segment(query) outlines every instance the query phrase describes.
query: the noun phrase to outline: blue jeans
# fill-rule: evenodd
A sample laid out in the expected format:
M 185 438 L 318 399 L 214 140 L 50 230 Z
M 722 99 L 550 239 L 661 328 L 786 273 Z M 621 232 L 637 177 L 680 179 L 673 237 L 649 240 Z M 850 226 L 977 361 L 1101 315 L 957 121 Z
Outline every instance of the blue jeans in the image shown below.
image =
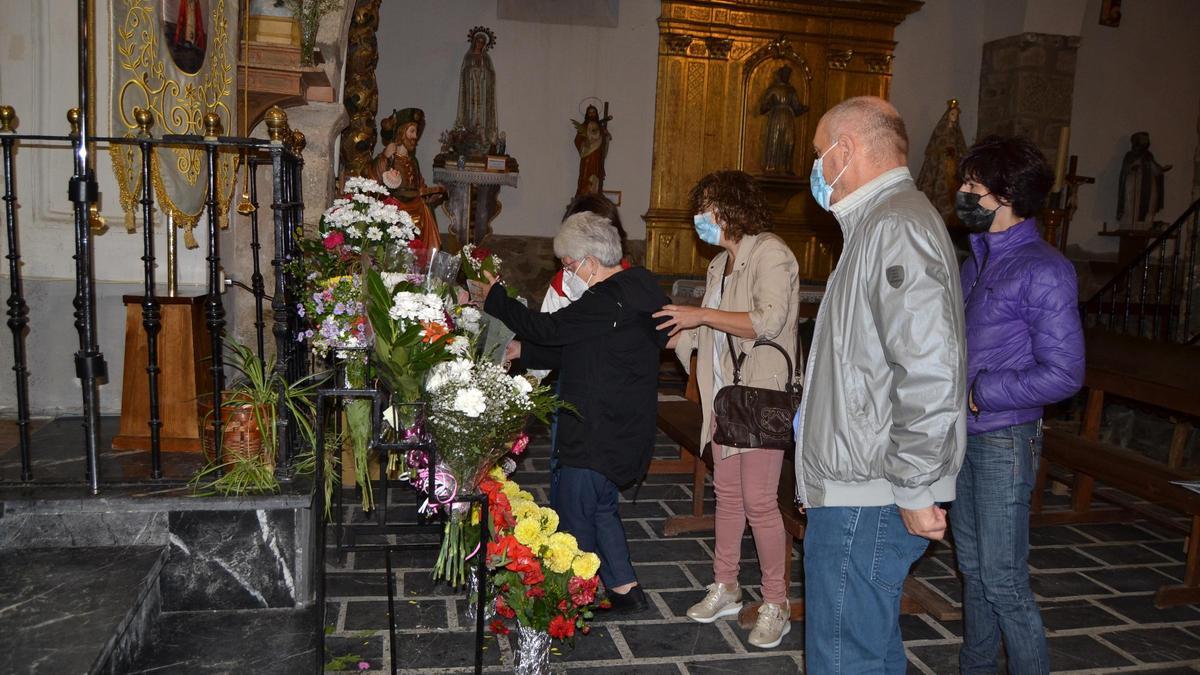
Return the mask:
M 969 436 L 965 460 L 957 479 L 957 497 L 949 512 L 958 566 L 963 578 L 964 641 L 960 652 L 961 673 L 996 673 L 1002 634 L 1010 673 L 1030 674 L 1049 673 L 1049 661 L 1043 623 L 1030 586 L 1028 566 L 1030 501 L 1042 446 L 1041 421 Z
M 600 473 L 591 470 L 560 465 L 558 469 L 559 479 L 558 491 L 550 504 L 560 515 L 560 530 L 574 535 L 581 550 L 596 552 L 601 561 L 599 574 L 606 588 L 610 589 L 636 581 L 636 575 L 631 562 L 625 533 L 618 511 L 619 490 L 617 486 Z
M 907 665 L 899 624 L 900 602 L 904 582 L 912 565 L 928 547 L 928 540 L 908 533 L 895 505 L 881 507 L 822 507 L 807 509 L 807 526 L 804 538 L 805 602 L 805 656 L 808 675 L 847 674 L 906 673 Z

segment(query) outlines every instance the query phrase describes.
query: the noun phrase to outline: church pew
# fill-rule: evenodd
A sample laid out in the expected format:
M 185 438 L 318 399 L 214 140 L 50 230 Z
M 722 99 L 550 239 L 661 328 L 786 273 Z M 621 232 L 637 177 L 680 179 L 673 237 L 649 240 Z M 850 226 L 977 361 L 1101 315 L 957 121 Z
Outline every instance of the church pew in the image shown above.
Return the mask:
M 1195 475 L 1182 469 L 1182 450 L 1191 424 L 1182 418 L 1177 422 L 1166 464 L 1098 440 L 1106 393 L 1158 407 L 1192 418 L 1200 417 L 1200 360 L 1194 347 L 1167 344 L 1101 331 L 1088 331 L 1087 342 L 1088 365 L 1085 378 L 1088 396 L 1079 434 L 1051 426 L 1046 427 L 1041 462 L 1031 510 L 1031 525 L 1041 525 L 1128 520 L 1137 514 L 1188 534 L 1184 585 L 1161 587 L 1155 601 L 1158 608 L 1200 602 L 1200 496 L 1171 482 L 1195 479 Z M 1043 491 L 1052 471 L 1051 463 L 1072 471 L 1071 508 L 1063 511 L 1044 511 L 1042 501 Z M 1097 481 L 1150 502 L 1146 505 L 1095 489 Z M 1095 497 L 1119 504 L 1119 508 L 1095 508 Z M 1173 516 L 1179 512 L 1191 519 L 1189 527 L 1181 527 Z

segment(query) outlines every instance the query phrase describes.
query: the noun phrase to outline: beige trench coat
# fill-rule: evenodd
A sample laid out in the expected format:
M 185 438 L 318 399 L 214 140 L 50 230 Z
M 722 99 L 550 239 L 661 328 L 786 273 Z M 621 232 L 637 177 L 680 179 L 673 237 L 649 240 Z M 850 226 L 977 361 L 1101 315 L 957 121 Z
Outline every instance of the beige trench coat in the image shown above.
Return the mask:
M 770 339 L 783 348 L 795 364 L 804 356 L 796 354 L 799 286 L 797 261 L 784 241 L 773 233 L 743 236 L 731 273 L 727 278 L 719 310 L 748 313 L 758 338 Z M 705 447 L 711 439 L 713 401 L 715 394 L 713 372 L 713 340 L 719 333 L 706 325 L 680 333 L 675 352 L 685 369 L 689 368 L 691 351 L 697 351 L 696 377 L 702 406 L 701 448 Z M 742 367 L 741 385 L 782 391 L 793 374 L 788 372 L 784 357 L 771 347 L 761 347 L 749 353 Z M 720 292 L 721 280 L 729 253 L 722 250 L 708 266 L 704 305 L 708 306 L 713 295 Z M 733 384 L 733 361 L 726 348 L 720 365 L 723 383 Z M 750 349 L 755 340 L 733 336 L 734 348 L 738 354 Z M 722 458 L 743 452 L 744 448 L 723 447 Z M 803 381 L 803 373 L 796 381 L 797 388 Z

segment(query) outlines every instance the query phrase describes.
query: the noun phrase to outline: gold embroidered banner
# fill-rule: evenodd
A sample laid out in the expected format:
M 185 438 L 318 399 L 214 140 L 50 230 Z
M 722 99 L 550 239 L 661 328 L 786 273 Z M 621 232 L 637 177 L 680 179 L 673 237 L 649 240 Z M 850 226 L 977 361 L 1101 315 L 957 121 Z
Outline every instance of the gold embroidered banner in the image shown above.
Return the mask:
M 155 114 L 154 136 L 204 134 L 203 117 L 211 111 L 219 115 L 224 130 L 236 130 L 235 89 L 237 0 L 112 0 L 111 136 L 136 136 L 135 108 L 149 109 Z M 193 229 L 203 213 L 208 194 L 208 177 L 204 150 L 195 147 L 159 146 L 152 157 L 152 182 L 158 205 L 185 233 L 185 246 L 196 248 Z M 119 187 L 127 231 L 133 231 L 142 186 L 140 150 L 135 146 L 113 144 L 110 151 Z M 227 226 L 226 218 L 235 187 L 240 156 L 232 152 L 221 152 L 217 163 L 218 207 L 222 227 Z

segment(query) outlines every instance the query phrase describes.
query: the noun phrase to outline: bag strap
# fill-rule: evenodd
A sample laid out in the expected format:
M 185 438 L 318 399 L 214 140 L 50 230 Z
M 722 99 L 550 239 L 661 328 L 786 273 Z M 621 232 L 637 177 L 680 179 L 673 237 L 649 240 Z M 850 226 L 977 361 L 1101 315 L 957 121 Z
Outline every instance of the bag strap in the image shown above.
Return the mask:
M 800 380 L 801 358 L 801 340 L 797 318 L 796 349 L 797 359 L 794 366 L 792 360 L 783 348 L 775 342 L 765 338 L 756 340 L 751 349 L 761 346 L 769 346 L 777 350 L 783 355 L 788 371 L 791 375 L 785 383 L 785 391 L 790 394 L 794 393 L 796 382 Z M 740 374 L 741 368 L 749 352 L 737 353 L 730 333 L 725 333 L 730 354 L 734 369 L 734 385 L 740 385 Z M 722 299 L 724 298 L 725 284 L 725 275 L 722 275 L 721 282 Z M 719 368 L 719 363 L 714 365 Z

